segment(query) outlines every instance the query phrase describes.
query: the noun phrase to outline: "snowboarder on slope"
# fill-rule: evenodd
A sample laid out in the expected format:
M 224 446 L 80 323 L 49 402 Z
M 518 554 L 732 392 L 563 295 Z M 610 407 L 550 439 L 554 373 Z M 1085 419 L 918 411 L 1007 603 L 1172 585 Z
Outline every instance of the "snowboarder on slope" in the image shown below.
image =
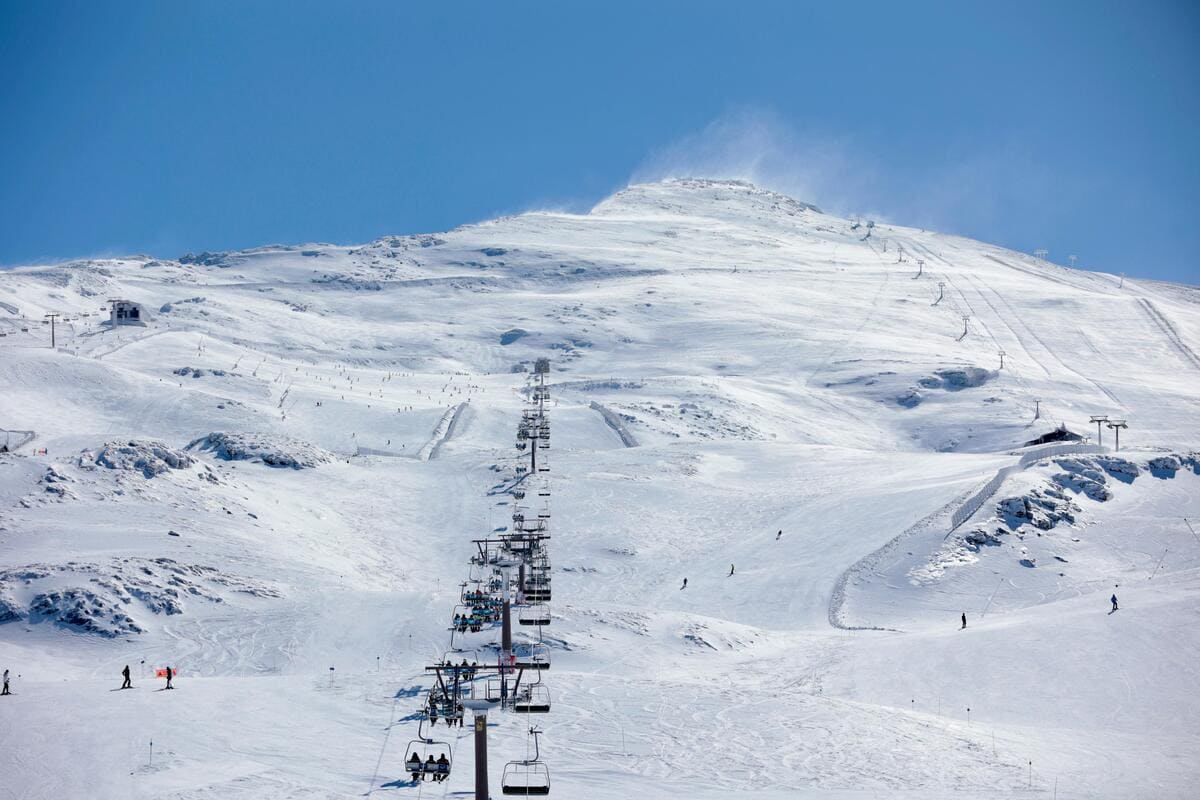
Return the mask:
M 965 628 L 967 624 L 967 622 L 965 612 L 963 612 L 961 618 L 961 626 L 960 630 Z
M 122 670 L 123 682 L 121 689 L 125 689 L 132 688 L 131 679 L 130 667 L 126 664 Z
M 174 688 L 172 684 L 172 680 L 174 675 L 173 667 L 167 666 L 165 671 L 166 683 L 166 689 L 170 690 Z
M 680 588 L 680 590 L 687 588 L 688 581 L 689 580 L 685 577 L 682 584 Z
M 1110 599 L 1112 606 L 1112 612 L 1118 610 L 1118 601 L 1115 592 Z
M 732 576 L 734 573 L 734 566 L 735 565 L 731 564 L 731 568 L 728 576 Z

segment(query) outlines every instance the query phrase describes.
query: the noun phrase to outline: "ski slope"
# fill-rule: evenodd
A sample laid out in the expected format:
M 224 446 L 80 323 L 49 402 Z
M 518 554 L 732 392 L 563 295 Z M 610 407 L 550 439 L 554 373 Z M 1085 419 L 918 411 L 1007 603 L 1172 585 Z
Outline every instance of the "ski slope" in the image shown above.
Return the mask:
M 512 442 L 533 360 L 550 357 L 554 571 L 552 712 L 537 721 L 554 797 L 983 798 L 1038 795 L 1068 798 L 1192 797 L 1199 782 L 1200 540 L 1184 520 L 1200 518 L 1200 289 L 1068 269 L 985 243 L 881 222 L 870 226 L 747 184 L 693 179 L 629 186 L 584 215 L 538 212 L 356 246 L 282 245 L 165 260 L 133 256 L 0 272 L 0 440 L 16 448 L 0 460 L 0 667 L 12 670 L 12 696 L 0 699 L 0 798 L 470 797 L 474 764 L 468 727 L 433 731 L 453 750 L 454 770 L 445 783 L 410 784 L 401 763 L 429 682 L 423 667 L 443 656 L 473 540 L 508 524 L 511 498 L 497 490 L 518 464 Z M 1092 414 L 1127 420 L 1120 448 L 1052 448 L 1022 459 L 1024 443 L 1060 425 L 1095 437 Z M 526 757 L 526 718 L 493 712 L 488 745 L 493 796 L 505 761 Z M 107 326 L 106 298 L 132 299 L 149 313 L 144 326 Z M 168 662 L 181 670 L 174 692 L 149 676 Z M 43 314 L 61 312 L 53 351 Z M 127 663 L 136 689 L 113 692 Z M 1031 518 L 1004 515 L 1029 498 Z

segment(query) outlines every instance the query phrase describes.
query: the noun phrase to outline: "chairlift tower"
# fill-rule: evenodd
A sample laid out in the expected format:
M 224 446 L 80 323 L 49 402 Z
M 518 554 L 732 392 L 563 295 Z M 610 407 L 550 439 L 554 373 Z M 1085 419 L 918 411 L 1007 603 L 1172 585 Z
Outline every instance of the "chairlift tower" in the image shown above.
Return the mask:
M 548 358 L 540 358 L 535 361 L 534 372 L 536 380 L 532 396 L 537 406 L 537 413 L 528 430 L 528 437 L 531 460 L 530 465 L 530 473 L 536 475 L 538 471 L 537 464 L 537 451 L 540 445 L 540 440 L 548 437 L 548 425 L 545 418 L 545 402 L 549 395 L 549 390 L 545 383 L 546 376 L 550 369 L 550 363 Z
M 963 315 L 962 318 L 964 325 L 964 329 L 962 333 L 958 339 L 960 341 L 968 335 L 969 331 L 969 315 Z
M 1116 451 L 1119 451 L 1120 445 L 1119 438 L 1120 430 L 1128 427 L 1128 426 L 1125 420 L 1110 420 L 1105 423 L 1106 427 L 1113 430 L 1116 438 Z
M 1072 254 L 1067 256 L 1072 268 L 1075 268 L 1078 259 L 1078 255 Z
M 1092 415 L 1090 418 L 1090 423 L 1097 425 L 1097 444 L 1102 446 L 1102 438 L 1101 425 L 1108 422 L 1108 418 L 1107 415 Z
M 484 699 L 464 699 L 462 705 L 473 712 L 474 749 L 475 755 L 475 785 L 474 800 L 490 800 L 488 784 L 487 739 L 487 713 L 492 704 Z
M 1035 420 L 1040 418 L 1040 403 L 1042 402 L 1041 398 L 1034 398 L 1035 406 Z
M 939 289 L 939 295 L 937 299 L 934 304 L 935 305 L 939 304 L 944 298 L 944 290 L 946 285 L 944 281 L 939 281 L 937 285 Z
M 1033 255 L 1038 259 L 1042 261 L 1046 260 L 1048 256 L 1048 249 L 1040 248 L 1033 251 Z
M 925 262 L 923 259 L 917 259 L 918 268 L 918 272 L 914 278 L 917 279 L 921 277 L 923 273 L 923 266 Z
M 1004 369 L 1004 359 L 1006 355 L 1005 351 L 1001 349 L 998 353 L 1000 360 L 999 369 L 1002 370 Z
M 49 313 L 44 315 L 45 318 L 49 320 L 51 331 L 51 348 L 56 349 L 55 328 L 56 319 L 61 315 L 58 313 Z

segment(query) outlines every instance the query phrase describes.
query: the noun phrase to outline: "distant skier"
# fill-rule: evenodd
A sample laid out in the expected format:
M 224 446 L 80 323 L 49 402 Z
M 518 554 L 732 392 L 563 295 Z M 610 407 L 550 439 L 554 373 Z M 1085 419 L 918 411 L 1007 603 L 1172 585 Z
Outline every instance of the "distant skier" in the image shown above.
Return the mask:
M 0 689 L 0 695 L 9 695 L 11 694 L 9 686 L 9 670 L 5 669 L 3 673 L 3 679 L 2 689 Z
M 729 573 L 727 577 L 730 576 L 732 576 L 734 573 L 734 566 L 735 565 L 731 564 L 731 568 Z
M 174 674 L 173 668 L 167 665 L 165 672 L 166 684 L 165 688 L 169 690 L 173 689 L 172 681 Z
M 960 630 L 965 629 L 967 625 L 967 621 L 966 616 L 964 611 L 961 616 L 961 626 Z
M 121 689 L 127 689 L 132 688 L 130 667 L 126 664 L 122 670 L 123 682 Z
M 1118 608 L 1118 601 L 1115 592 L 1110 599 L 1112 606 L 1112 611 L 1115 612 Z
M 777 532 L 776 542 L 780 540 L 782 535 L 782 529 Z
M 680 590 L 686 589 L 688 584 L 688 579 L 685 577 L 682 584 L 680 588 Z

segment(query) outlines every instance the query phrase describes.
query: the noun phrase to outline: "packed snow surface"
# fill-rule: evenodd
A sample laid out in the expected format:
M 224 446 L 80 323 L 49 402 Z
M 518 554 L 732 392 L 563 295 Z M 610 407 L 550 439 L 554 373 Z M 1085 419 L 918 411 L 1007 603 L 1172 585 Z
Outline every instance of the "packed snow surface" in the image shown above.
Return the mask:
M 518 482 L 514 437 L 535 360 L 551 358 L 552 447 L 541 456 L 548 471 L 555 593 L 547 635 L 552 712 L 534 720 L 498 711 L 489 715 L 490 791 L 497 797 L 505 761 L 527 758 L 529 722 L 540 727 L 555 798 L 1196 797 L 1200 768 L 1200 289 L 1079 271 L 957 236 L 828 215 L 815 206 L 743 183 L 679 180 L 627 187 L 586 214 L 527 213 L 428 235 L 386 237 L 360 246 L 282 245 L 161 260 L 142 256 L 13 269 L 0 274 L 0 665 L 10 670 L 12 695 L 0 698 L 0 798 L 467 797 L 474 784 L 471 728 L 433 728 L 455 763 L 448 781 L 411 783 L 402 764 L 429 679 L 423 667 L 442 658 L 474 539 L 507 528 Z M 140 303 L 146 324 L 110 327 L 104 297 Z M 1021 447 L 1062 424 L 1092 442 Z M 1115 453 L 1115 430 L 1088 422 L 1096 414 L 1128 422 Z M 154 669 L 175 667 L 177 691 L 166 692 Z M 53 350 L 44 313 L 62 313 Z M 128 663 L 135 689 L 115 691 Z M 483 654 L 494 632 L 472 639 Z

